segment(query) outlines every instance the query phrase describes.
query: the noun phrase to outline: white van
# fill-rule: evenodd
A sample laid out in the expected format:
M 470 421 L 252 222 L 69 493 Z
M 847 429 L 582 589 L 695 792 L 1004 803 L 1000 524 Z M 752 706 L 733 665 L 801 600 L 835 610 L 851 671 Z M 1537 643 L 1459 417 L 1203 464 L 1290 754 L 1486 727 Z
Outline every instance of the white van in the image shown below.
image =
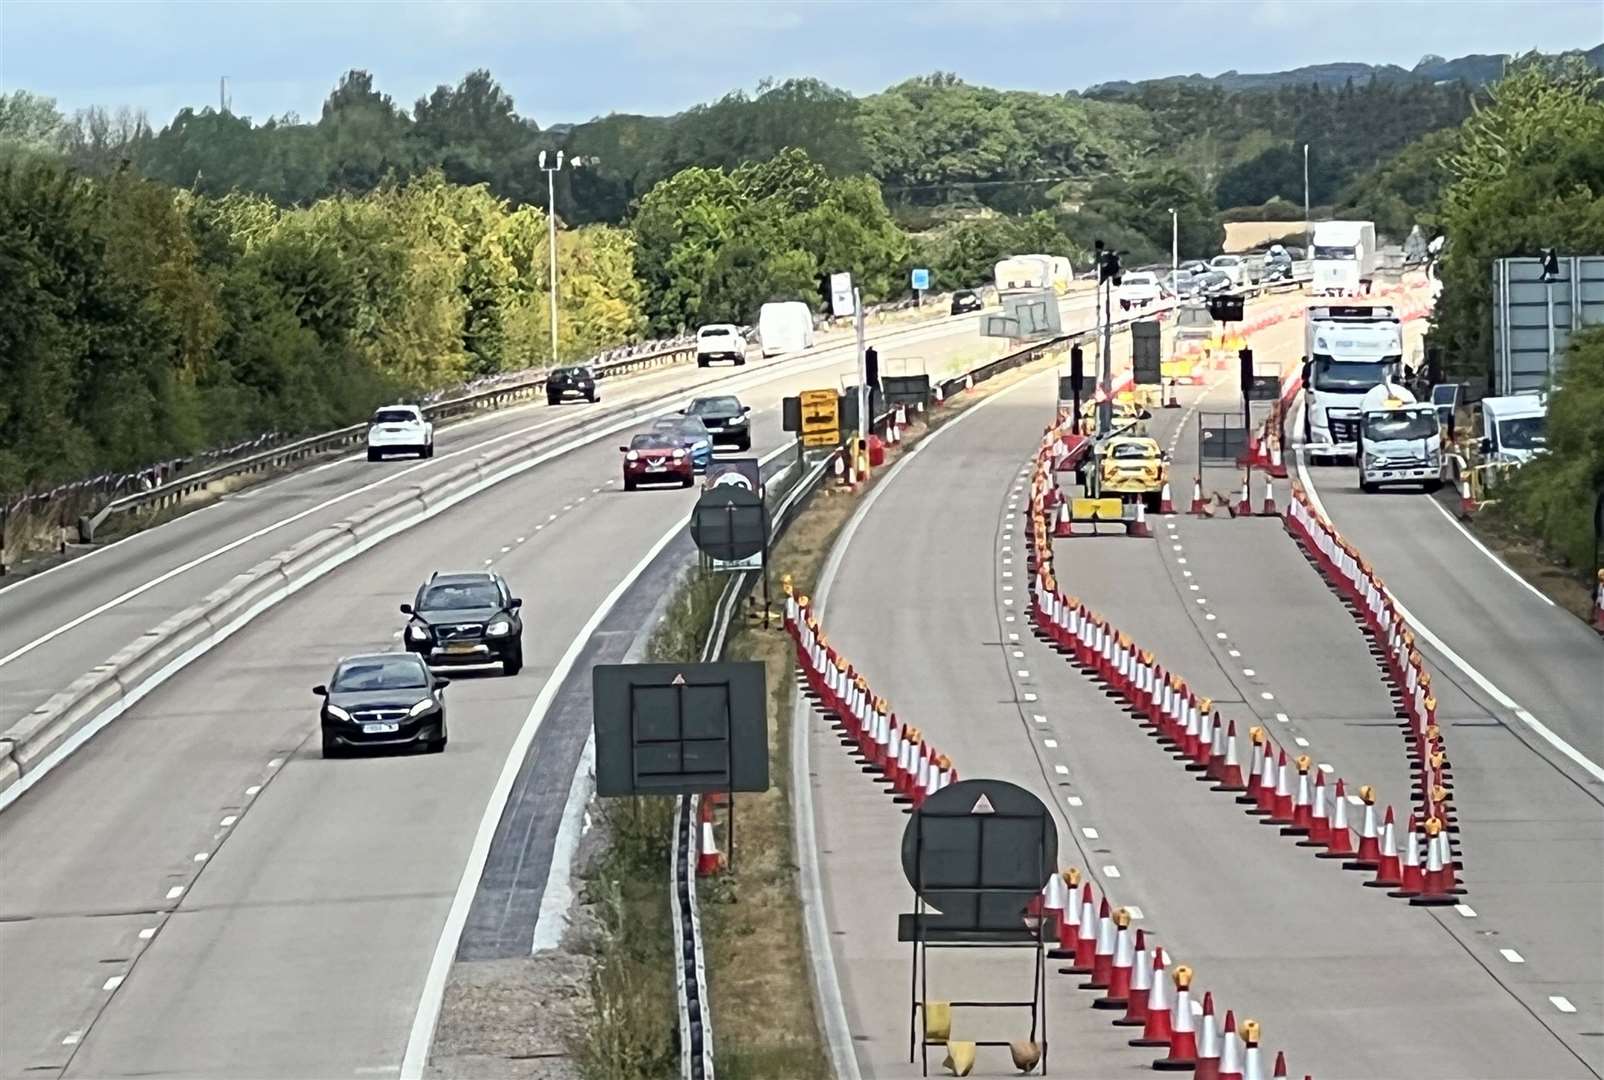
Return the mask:
M 1312 289 L 1318 295 L 1358 295 L 1369 291 L 1378 265 L 1377 247 L 1374 224 L 1368 221 L 1327 221 L 1313 224 L 1312 241 Z
M 814 328 L 813 313 L 806 303 L 799 301 L 768 302 L 761 307 L 758 322 L 758 332 L 763 357 L 767 357 L 811 349 L 814 343 Z

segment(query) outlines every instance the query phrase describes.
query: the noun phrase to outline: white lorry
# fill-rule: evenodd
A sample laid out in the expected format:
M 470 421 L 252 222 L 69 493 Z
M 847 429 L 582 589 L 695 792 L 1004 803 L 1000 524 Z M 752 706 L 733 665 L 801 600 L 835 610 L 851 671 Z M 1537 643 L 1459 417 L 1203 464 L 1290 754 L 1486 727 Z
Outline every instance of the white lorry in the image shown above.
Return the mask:
M 1367 221 L 1327 221 L 1314 224 L 1312 232 L 1312 289 L 1316 295 L 1353 296 L 1369 291 L 1377 268 L 1378 254 L 1374 223 Z
M 1001 260 L 994 265 L 994 280 L 999 295 L 1026 292 L 1036 292 L 1053 287 L 1054 271 L 1051 257 L 1044 255 L 1020 255 Z
M 758 321 L 758 333 L 763 357 L 767 357 L 810 349 L 814 343 L 814 328 L 813 313 L 807 304 L 801 301 L 766 302 L 760 309 Z
M 1397 380 L 1402 375 L 1403 329 L 1397 310 L 1388 306 L 1316 306 L 1306 311 L 1306 343 L 1302 380 L 1304 395 L 1304 437 L 1312 458 L 1352 458 L 1356 455 L 1361 401 L 1372 387 Z
M 1436 406 L 1430 402 L 1419 402 L 1408 389 L 1390 382 L 1376 385 L 1366 392 L 1361 402 L 1357 457 L 1360 489 L 1366 493 L 1374 493 L 1383 487 L 1400 484 L 1421 485 L 1430 493 L 1442 487 L 1444 465 L 1440 418 Z
M 1529 394 L 1483 398 L 1478 404 L 1481 424 L 1480 449 L 1484 461 L 1504 463 L 1523 464 L 1546 447 L 1547 400 L 1543 395 Z

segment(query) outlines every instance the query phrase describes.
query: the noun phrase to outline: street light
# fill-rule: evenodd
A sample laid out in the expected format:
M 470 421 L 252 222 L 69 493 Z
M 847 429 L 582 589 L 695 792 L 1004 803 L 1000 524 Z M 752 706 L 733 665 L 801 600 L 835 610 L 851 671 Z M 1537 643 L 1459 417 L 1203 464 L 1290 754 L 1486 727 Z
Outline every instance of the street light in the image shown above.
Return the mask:
M 554 165 L 547 167 L 547 151 L 541 150 L 538 154 L 538 167 L 546 173 L 548 182 L 548 239 L 550 276 L 549 280 L 551 339 L 551 364 L 556 365 L 558 357 L 558 281 L 554 192 L 554 174 L 562 168 L 564 161 L 564 150 L 556 150 Z
M 1172 219 L 1172 266 L 1171 285 L 1173 289 L 1178 272 L 1178 216 L 1176 208 L 1170 208 L 1169 213 Z
M 1311 243 L 1311 235 L 1312 225 L 1310 221 L 1311 214 L 1310 209 L 1309 160 L 1309 144 L 1305 143 L 1303 147 L 1303 164 L 1305 199 L 1305 246 L 1304 259 L 1312 258 Z

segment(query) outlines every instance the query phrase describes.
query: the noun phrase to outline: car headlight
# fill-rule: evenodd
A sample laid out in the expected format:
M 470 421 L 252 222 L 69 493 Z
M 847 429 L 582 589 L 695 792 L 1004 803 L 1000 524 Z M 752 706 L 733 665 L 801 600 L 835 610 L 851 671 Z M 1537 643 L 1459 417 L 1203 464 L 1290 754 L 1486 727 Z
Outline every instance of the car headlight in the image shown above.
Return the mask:
M 429 640 L 430 635 L 428 630 L 424 625 L 413 623 L 407 627 L 407 635 L 409 640 L 416 642 L 424 642 Z
M 416 717 L 428 712 L 435 707 L 436 703 L 432 697 L 426 697 L 413 705 L 408 712 L 409 717 Z
M 1387 464 L 1387 459 L 1379 455 L 1367 453 L 1365 456 L 1365 463 L 1368 468 L 1384 468 Z
M 327 713 L 334 718 L 343 721 L 351 721 L 352 717 L 350 713 L 341 707 L 330 703 L 325 706 Z
M 748 422 L 748 418 L 744 415 L 737 415 L 727 421 L 727 426 L 745 426 Z
M 685 452 L 679 448 L 673 451 L 671 456 L 673 460 L 678 461 L 683 460 L 685 456 Z
M 493 637 L 498 637 L 507 635 L 511 631 L 511 626 L 509 621 L 505 619 L 499 619 L 490 623 L 486 628 L 486 636 Z
M 639 455 L 635 450 L 631 450 L 626 453 L 626 460 L 633 462 L 639 460 Z

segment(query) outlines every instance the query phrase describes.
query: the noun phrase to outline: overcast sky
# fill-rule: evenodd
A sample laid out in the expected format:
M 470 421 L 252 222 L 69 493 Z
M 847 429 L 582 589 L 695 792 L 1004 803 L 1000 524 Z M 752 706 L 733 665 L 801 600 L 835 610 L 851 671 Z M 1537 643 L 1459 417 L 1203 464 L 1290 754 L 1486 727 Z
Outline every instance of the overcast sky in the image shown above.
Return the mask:
M 312 119 L 342 72 L 353 67 L 373 71 L 380 88 L 405 104 L 476 67 L 488 67 L 513 96 L 520 112 L 544 126 L 618 112 L 669 113 L 772 77 L 813 76 L 858 93 L 873 92 L 912 75 L 948 70 L 975 84 L 1047 91 L 1078 89 L 1097 82 L 1196 72 L 1267 71 L 1338 60 L 1412 65 L 1422 56 L 1588 48 L 1604 40 L 1602 0 L 1386 0 L 1123 0 L 1115 3 L 1008 0 L 700 0 L 461 0 L 452 3 L 423 0 L 181 2 L 177 0 L 0 0 L 0 87 L 50 94 L 67 111 L 92 104 L 143 107 L 159 126 L 183 106 L 216 105 L 219 76 L 228 75 L 233 110 L 258 120 L 290 111 Z

